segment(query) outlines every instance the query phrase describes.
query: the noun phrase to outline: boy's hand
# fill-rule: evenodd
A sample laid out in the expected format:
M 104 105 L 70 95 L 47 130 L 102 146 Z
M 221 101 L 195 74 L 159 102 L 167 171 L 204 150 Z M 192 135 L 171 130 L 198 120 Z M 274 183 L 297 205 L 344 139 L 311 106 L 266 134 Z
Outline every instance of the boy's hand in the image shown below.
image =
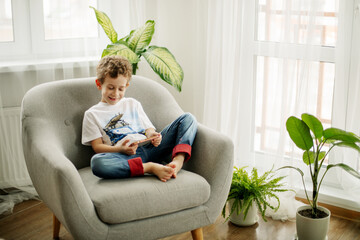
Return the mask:
M 156 138 L 151 141 L 151 144 L 152 142 L 153 146 L 158 147 L 161 143 L 162 139 L 162 135 L 160 133 L 154 132 L 150 134 L 148 135 L 150 136 L 146 136 L 149 138 L 154 136 L 158 136 Z
M 135 142 L 131 144 L 128 147 L 127 143 L 128 144 L 130 140 L 125 140 L 121 145 L 121 152 L 126 154 L 130 156 L 131 155 L 137 154 L 136 153 L 136 151 L 138 147 L 138 144 Z

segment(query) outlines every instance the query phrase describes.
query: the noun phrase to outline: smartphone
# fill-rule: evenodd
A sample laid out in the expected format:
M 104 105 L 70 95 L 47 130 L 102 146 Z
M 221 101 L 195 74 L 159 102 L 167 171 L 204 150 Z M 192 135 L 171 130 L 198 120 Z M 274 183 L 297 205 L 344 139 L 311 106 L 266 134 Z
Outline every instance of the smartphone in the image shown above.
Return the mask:
M 137 142 L 138 146 L 146 145 L 147 144 L 151 142 L 152 140 L 157 138 L 159 136 L 154 136 L 149 138 L 148 138 L 138 141 Z

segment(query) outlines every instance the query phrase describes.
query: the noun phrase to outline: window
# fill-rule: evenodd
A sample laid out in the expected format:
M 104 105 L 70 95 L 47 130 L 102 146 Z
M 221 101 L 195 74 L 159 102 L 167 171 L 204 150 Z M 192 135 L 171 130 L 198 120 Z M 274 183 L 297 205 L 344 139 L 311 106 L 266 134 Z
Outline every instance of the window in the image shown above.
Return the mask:
M 12 11 L 11 0 L 0 0 L 0 42 L 11 42 L 14 40 L 13 31 Z
M 335 46 L 337 37 L 338 7 L 338 1 L 336 0 L 321 1 L 301 0 L 295 0 L 291 1 L 285 0 L 274 0 L 272 1 L 260 0 L 258 4 L 258 9 L 257 40 L 261 41 L 265 41 L 300 44 L 309 43 L 309 37 L 308 33 L 310 32 L 315 36 L 311 36 L 312 44 L 324 46 Z M 315 28 L 310 31 L 307 30 L 310 22 L 315 22 Z
M 284 154 L 290 156 L 290 142 L 281 141 L 281 129 L 286 124 L 280 119 L 287 108 L 293 108 L 294 104 L 299 105 L 303 101 L 307 107 L 301 112 L 309 112 L 317 116 L 322 122 L 325 128 L 330 127 L 333 108 L 333 104 L 335 72 L 335 49 L 337 37 L 338 0 L 323 1 L 275 0 L 270 1 L 259 0 L 257 7 L 257 20 L 255 26 L 255 38 L 260 49 L 257 53 L 255 62 L 256 84 L 256 103 L 254 145 L 254 151 L 276 154 L 279 144 L 283 144 Z M 314 54 L 304 55 L 304 52 L 309 52 L 309 46 L 314 49 Z M 301 159 L 300 149 L 297 153 Z M 313 6 L 316 1 L 319 5 Z
M 360 116 L 358 104 L 359 100 L 359 70 L 360 56 L 359 52 L 360 28 L 360 18 L 359 12 L 360 0 L 350 1 L 328 0 L 259 0 L 255 1 L 245 1 L 247 11 L 243 12 L 245 20 L 243 40 L 246 47 L 244 51 L 242 65 L 247 64 L 241 75 L 242 79 L 253 79 L 252 83 L 244 82 L 242 93 L 247 99 L 251 106 L 247 112 L 249 116 L 241 115 L 247 121 L 242 121 L 242 138 L 251 140 L 241 142 L 241 163 L 248 165 L 254 164 L 260 169 L 269 169 L 275 164 L 292 165 L 300 168 L 305 167 L 301 160 L 301 151 L 292 142 L 288 136 L 285 125 L 286 119 L 291 115 L 299 116 L 302 112 L 308 112 L 317 116 L 322 122 L 325 128 L 332 126 L 352 131 L 360 135 L 360 127 L 357 120 Z M 326 197 L 323 201 L 359 211 L 360 207 L 352 193 L 359 190 L 352 176 L 339 169 L 329 171 L 323 181 L 322 192 Z M 335 147 L 328 159 L 328 163 L 335 163 L 344 162 L 360 172 L 359 154 L 351 149 L 338 151 Z M 301 183 L 296 180 L 300 176 L 290 174 L 295 188 L 302 188 Z M 291 161 L 297 157 L 300 161 Z M 327 169 L 323 167 L 322 172 Z
M 71 0 L 64 1 L 60 0 L 53 1 L 49 0 L 44 0 L 43 3 L 44 29 L 45 36 L 45 40 L 67 39 L 72 38 L 77 38 L 90 37 L 94 38 L 98 37 L 98 31 L 97 22 L 93 12 L 89 7 L 89 5 L 97 8 L 97 4 L 96 0 L 85 1 Z
M 26 0 L 20 1 L 0 0 L 0 60 L 10 61 L 8 60 L 43 59 L 66 57 L 98 56 L 107 43 L 106 35 L 100 33 L 98 24 L 93 10 L 89 6 L 99 8 L 103 11 L 110 12 L 110 3 L 100 3 L 96 0 L 58 0 L 54 1 L 48 0 Z

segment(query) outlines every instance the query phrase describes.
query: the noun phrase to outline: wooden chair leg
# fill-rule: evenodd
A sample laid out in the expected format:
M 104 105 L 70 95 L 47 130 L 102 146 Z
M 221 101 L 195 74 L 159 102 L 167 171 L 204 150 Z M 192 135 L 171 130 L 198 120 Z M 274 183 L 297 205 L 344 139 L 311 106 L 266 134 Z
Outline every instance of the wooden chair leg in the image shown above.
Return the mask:
M 202 228 L 197 228 L 199 229 L 192 230 L 191 232 L 193 240 L 203 240 L 203 233 Z
M 60 227 L 61 223 L 60 222 L 53 213 L 53 239 L 59 239 L 59 235 Z

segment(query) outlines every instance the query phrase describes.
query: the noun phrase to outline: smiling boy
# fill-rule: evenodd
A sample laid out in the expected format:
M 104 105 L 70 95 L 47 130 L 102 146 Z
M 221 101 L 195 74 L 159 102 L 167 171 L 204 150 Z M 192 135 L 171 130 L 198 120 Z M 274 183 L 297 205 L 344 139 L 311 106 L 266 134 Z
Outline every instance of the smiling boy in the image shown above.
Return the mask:
M 140 103 L 136 100 L 132 98 L 126 98 L 125 93 L 130 84 L 132 69 L 131 65 L 126 59 L 119 56 L 106 56 L 100 60 L 97 69 L 96 87 L 101 91 L 101 101 L 86 111 L 84 115 L 82 137 L 82 143 L 85 145 L 90 145 L 96 153 L 91 160 L 91 167 L 94 174 L 99 177 L 104 178 L 122 178 L 140 176 L 147 173 L 156 175 L 161 181 L 165 182 L 172 177 L 176 178 L 177 174 L 183 166 L 183 163 L 189 159 L 191 155 L 191 147 L 195 137 L 197 129 L 197 123 L 194 117 L 190 114 L 183 114 L 172 123 L 163 129 L 161 133 L 156 132 L 155 128 L 145 113 Z M 172 155 L 172 161 L 166 165 L 160 164 L 165 156 L 170 154 Z M 153 138 L 149 144 L 143 146 L 139 146 L 138 142 L 148 138 Z

